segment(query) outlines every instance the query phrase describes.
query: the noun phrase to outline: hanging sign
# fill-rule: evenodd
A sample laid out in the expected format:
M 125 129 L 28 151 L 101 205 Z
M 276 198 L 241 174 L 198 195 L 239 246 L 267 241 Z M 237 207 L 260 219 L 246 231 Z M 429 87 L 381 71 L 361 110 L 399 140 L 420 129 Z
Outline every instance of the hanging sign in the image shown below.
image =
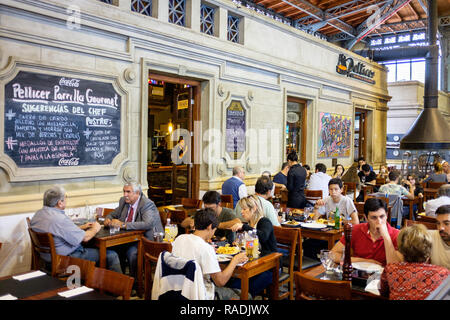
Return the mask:
M 367 68 L 365 64 L 361 62 L 357 62 L 356 65 L 352 57 L 347 57 L 343 54 L 339 54 L 338 63 L 336 67 L 336 72 L 340 74 L 348 76 L 358 80 L 366 82 L 370 84 L 375 84 L 375 80 L 373 79 L 375 72 Z

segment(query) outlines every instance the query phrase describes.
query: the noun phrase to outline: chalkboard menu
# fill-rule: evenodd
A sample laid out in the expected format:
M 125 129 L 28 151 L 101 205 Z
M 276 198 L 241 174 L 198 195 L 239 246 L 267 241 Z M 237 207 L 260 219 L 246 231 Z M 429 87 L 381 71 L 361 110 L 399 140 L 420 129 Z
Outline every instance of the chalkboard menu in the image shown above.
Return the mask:
M 37 167 L 99 165 L 110 164 L 116 155 L 120 154 L 121 97 L 110 83 L 22 71 L 20 71 L 14 79 L 5 85 L 4 124 L 4 151 L 20 168 Z
M 226 152 L 230 155 L 231 159 L 235 160 L 240 158 L 243 152 L 245 152 L 245 141 L 246 123 L 245 110 L 240 101 L 232 100 L 230 106 L 226 110 Z

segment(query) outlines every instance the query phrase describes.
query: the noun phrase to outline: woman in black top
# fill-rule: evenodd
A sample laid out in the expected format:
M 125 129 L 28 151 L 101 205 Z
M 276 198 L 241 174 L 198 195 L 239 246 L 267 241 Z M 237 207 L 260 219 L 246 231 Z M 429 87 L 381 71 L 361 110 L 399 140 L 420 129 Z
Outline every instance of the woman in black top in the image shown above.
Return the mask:
M 274 233 L 273 226 L 270 220 L 264 217 L 259 198 L 254 195 L 240 199 L 238 203 L 241 209 L 242 217 L 248 223 L 236 223 L 231 229 L 235 231 L 239 230 L 248 231 L 256 229 L 261 251 L 259 256 L 264 256 L 277 251 L 276 240 Z M 260 293 L 272 283 L 272 271 L 270 270 L 250 278 L 249 283 L 249 293 L 254 296 Z M 240 279 L 232 279 L 227 284 L 228 287 L 235 288 L 241 288 L 241 283 Z
M 304 194 L 305 182 L 307 173 L 305 169 L 298 163 L 298 157 L 296 152 L 291 152 L 287 158 L 290 168 L 287 177 L 288 200 L 287 205 L 290 208 L 304 208 L 306 204 L 306 199 Z

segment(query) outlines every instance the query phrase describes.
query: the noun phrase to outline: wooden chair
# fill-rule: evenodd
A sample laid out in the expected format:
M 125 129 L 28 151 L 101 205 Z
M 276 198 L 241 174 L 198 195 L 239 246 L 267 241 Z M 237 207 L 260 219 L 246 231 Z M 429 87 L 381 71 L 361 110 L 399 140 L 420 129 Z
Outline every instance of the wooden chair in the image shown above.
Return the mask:
M 167 223 L 167 218 L 168 218 L 170 214 L 168 213 L 166 209 L 162 210 L 158 210 L 159 212 L 160 217 L 163 228 Z
M 281 186 L 275 186 L 274 195 L 275 197 L 280 198 L 281 198 Z
M 144 259 L 144 269 L 145 285 L 144 296 L 145 300 L 151 300 L 151 293 L 153 281 L 152 279 L 154 272 L 152 269 L 152 265 L 156 265 L 160 252 L 166 251 L 171 252 L 172 248 L 171 244 L 167 242 L 159 242 L 151 241 L 143 237 L 142 240 Z
M 166 192 L 166 190 L 170 189 L 169 187 L 151 186 L 149 186 L 148 193 L 148 197 L 153 201 L 154 201 L 156 206 L 159 206 L 166 205 L 168 196 Z
M 231 195 L 221 195 L 221 199 L 222 207 L 231 208 L 229 209 L 234 209 L 233 204 L 233 196 Z
M 313 190 L 305 189 L 305 197 L 307 201 L 310 200 L 316 201 L 319 197 L 321 199 L 323 197 L 323 193 L 322 190 Z
M 284 299 L 288 296 L 290 300 L 294 300 L 294 294 L 293 290 L 294 284 L 294 276 L 295 254 L 297 248 L 297 244 L 299 233 L 295 228 L 287 228 L 276 226 L 273 227 L 278 248 L 284 249 L 288 249 L 288 256 L 283 257 L 282 262 L 283 267 L 287 267 L 288 273 L 282 272 L 279 277 L 279 281 L 280 287 L 287 283 L 288 285 L 289 291 L 284 293 L 279 296 L 280 299 Z
M 422 221 L 420 220 L 413 221 L 415 220 L 404 219 L 405 226 L 410 226 L 416 224 L 422 224 L 426 226 L 428 230 L 436 230 L 438 229 L 438 225 L 435 223 Z
M 360 222 L 366 222 L 366 218 L 364 212 L 364 202 L 354 202 L 354 204 L 357 210 L 358 214 L 358 218 Z
M 89 274 L 94 270 L 95 266 L 95 262 L 87 260 L 74 257 L 60 255 L 56 254 L 56 273 L 59 278 L 67 278 L 70 274 L 67 273 L 67 268 L 72 265 L 77 265 L 80 269 L 80 277 L 83 282 L 85 282 Z
M 132 287 L 134 282 L 134 278 L 123 274 L 102 268 L 95 267 L 93 271 L 88 275 L 86 282 L 86 286 L 97 290 L 104 291 L 113 295 L 118 296 L 122 296 L 123 300 L 129 300 L 130 298 Z
M 430 181 L 428 182 L 427 183 L 427 188 L 434 189 L 438 189 L 443 185 L 447 183 L 443 182 L 434 182 Z
M 301 232 L 301 228 L 294 228 L 297 232 L 298 233 L 297 248 L 295 255 L 294 268 L 294 270 L 298 271 L 302 271 L 319 265 L 322 263 L 319 261 L 303 255 L 303 240 Z
M 353 193 L 354 196 L 353 201 L 356 202 L 356 191 L 357 191 L 356 187 L 356 183 L 354 182 L 344 182 L 344 189 L 346 186 L 346 189 L 344 193 L 344 195 L 346 195 L 350 192 L 354 192 Z
M 32 265 L 32 269 L 36 270 L 41 269 L 40 265 L 41 259 L 40 255 L 41 253 L 50 255 L 51 262 L 50 263 L 50 270 L 48 270 L 47 263 L 49 263 L 42 259 L 43 265 L 44 265 L 43 269 L 51 274 L 51 276 L 55 277 L 57 273 L 56 264 L 57 264 L 56 253 L 53 237 L 51 233 L 42 233 L 33 231 L 31 228 L 27 228 L 31 239 L 32 253 L 32 259 L 33 257 Z
M 382 177 L 378 177 L 380 178 L 376 178 L 376 186 L 378 186 L 378 187 L 382 185 L 386 184 L 386 178 Z
M 288 190 L 285 189 L 281 191 L 281 206 L 287 206 L 288 198 Z
M 187 218 L 187 214 L 185 210 L 179 210 L 167 208 L 163 209 L 166 211 L 167 217 L 168 218 L 170 218 L 172 224 L 180 224 Z
M 200 209 L 202 206 L 202 200 L 190 198 L 182 198 L 181 201 L 181 203 L 184 208 L 193 209 Z
M 296 300 L 351 300 L 352 295 L 351 290 L 351 281 L 337 281 L 323 280 L 315 278 L 300 272 L 294 272 L 294 278 L 296 289 Z
M 114 212 L 115 209 L 109 208 L 105 208 L 99 207 L 97 208 L 96 209 L 96 213 L 98 218 L 104 218 L 110 214 L 110 213 Z

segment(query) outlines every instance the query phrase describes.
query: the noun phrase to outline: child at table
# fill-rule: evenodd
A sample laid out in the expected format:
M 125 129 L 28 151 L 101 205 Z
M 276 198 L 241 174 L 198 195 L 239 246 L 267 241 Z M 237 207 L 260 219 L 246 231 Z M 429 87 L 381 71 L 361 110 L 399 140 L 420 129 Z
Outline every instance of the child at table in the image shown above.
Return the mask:
M 326 215 L 332 211 L 333 215 L 337 208 L 339 208 L 340 215 L 344 217 L 345 220 L 350 221 L 354 225 L 359 223 L 358 214 L 355 206 L 352 199 L 342 194 L 343 192 L 343 183 L 341 179 L 337 178 L 334 178 L 329 181 L 328 186 L 329 196 L 319 200 L 316 203 L 313 210 L 314 215 L 313 219 L 316 220 L 322 215 Z

